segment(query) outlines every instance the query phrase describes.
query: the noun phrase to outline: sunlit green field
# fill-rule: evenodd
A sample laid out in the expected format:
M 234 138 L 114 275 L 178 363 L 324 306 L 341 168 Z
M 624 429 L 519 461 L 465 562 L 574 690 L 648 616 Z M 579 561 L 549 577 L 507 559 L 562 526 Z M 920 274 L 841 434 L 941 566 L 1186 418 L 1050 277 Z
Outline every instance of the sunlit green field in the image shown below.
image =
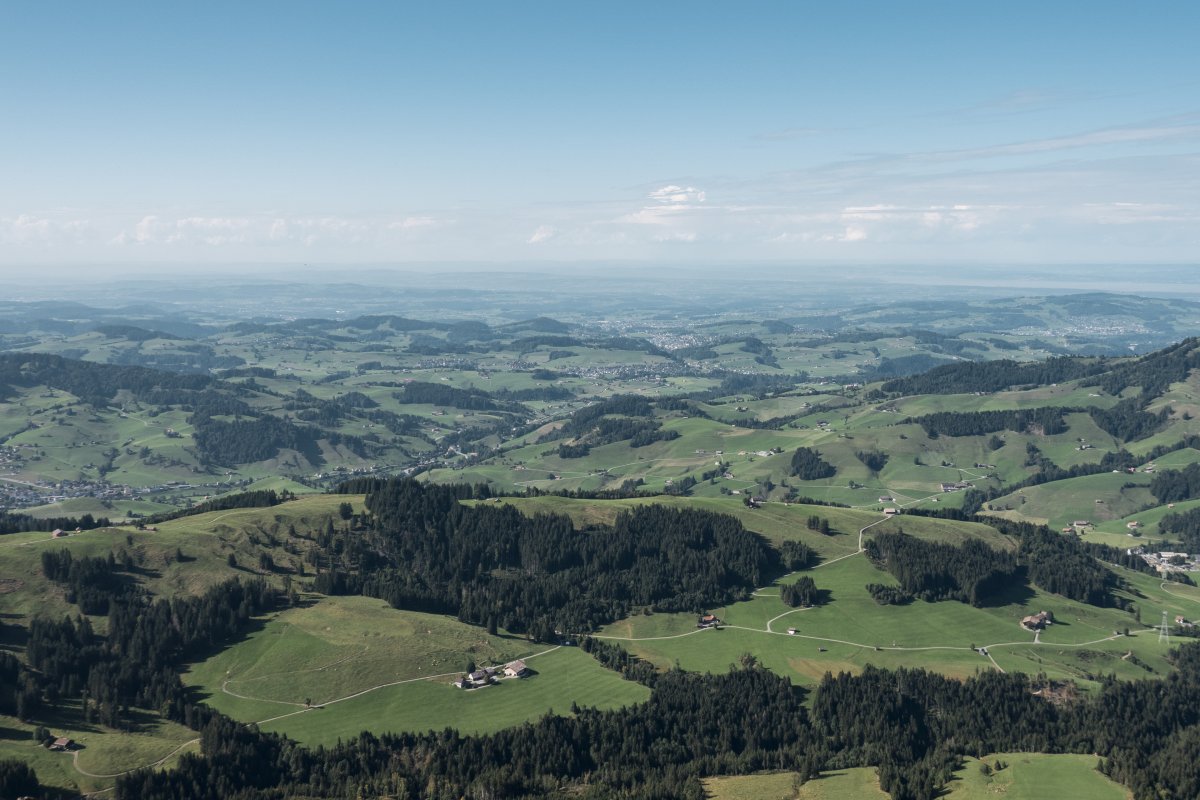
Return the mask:
M 865 590 L 866 583 L 895 584 L 891 576 L 874 568 L 863 555 L 855 555 L 809 572 L 819 588 L 830 591 L 830 602 L 812 609 L 790 609 L 778 599 L 778 588 L 764 587 L 753 599 L 713 611 L 727 624 L 719 630 L 697 630 L 692 614 L 635 616 L 605 627 L 600 633 L 656 664 L 666 666 L 678 663 L 686 669 L 721 672 L 750 652 L 766 666 L 803 684 L 815 684 L 825 672 L 858 671 L 865 665 L 925 667 L 960 678 L 985 669 L 1039 673 L 1093 685 L 1100 675 L 1112 674 L 1130 679 L 1165 675 L 1171 668 L 1165 659 L 1169 647 L 1157 642 L 1157 633 L 1126 612 L 1090 606 L 1036 590 L 1015 590 L 998 604 L 978 609 L 952 600 L 930 603 L 918 600 L 907 606 L 879 606 Z M 1164 590 L 1152 576 L 1120 570 L 1141 597 L 1136 599 L 1146 623 L 1157 623 L 1162 611 L 1189 616 L 1200 614 L 1200 593 L 1194 596 L 1188 587 L 1167 586 Z M 1037 637 L 1019 626 L 1020 618 L 1043 609 L 1052 611 L 1057 621 Z M 987 656 L 973 648 L 987 648 Z
M 967 757 L 942 796 L 954 800 L 984 800 L 1001 797 L 1011 800 L 1066 800 L 1076 798 L 1095 800 L 1127 800 L 1129 792 L 1095 770 L 1095 756 L 1006 753 L 990 755 L 981 760 Z M 817 778 L 800 785 L 794 773 L 776 773 L 744 776 L 711 778 L 704 781 L 706 793 L 713 800 L 853 800 L 889 797 L 879 789 L 875 768 L 864 767 L 826 772 Z M 1005 764 L 1002 769 L 986 774 L 979 768 L 983 764 Z
M 173 765 L 182 752 L 199 752 L 197 732 L 145 712 L 136 712 L 132 715 L 137 727 L 133 732 L 111 731 L 84 721 L 77 705 L 65 704 L 53 708 L 40 716 L 38 723 L 31 724 L 0 714 L 0 758 L 18 758 L 34 768 L 42 785 L 67 791 L 88 792 L 110 788 L 117 774 L 159 762 L 168 767 Z M 32 737 L 37 724 L 45 725 L 55 736 L 72 738 L 81 746 L 74 752 L 52 752 L 36 743 Z

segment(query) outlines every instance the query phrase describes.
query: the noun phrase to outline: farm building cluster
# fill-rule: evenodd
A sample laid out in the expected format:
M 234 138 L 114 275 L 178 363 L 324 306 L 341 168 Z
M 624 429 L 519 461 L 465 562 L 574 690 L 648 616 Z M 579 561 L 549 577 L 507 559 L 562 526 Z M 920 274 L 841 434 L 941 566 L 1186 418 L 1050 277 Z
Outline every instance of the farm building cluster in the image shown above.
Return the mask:
M 523 660 L 518 659 L 501 666 L 493 666 L 477 669 L 464 675 L 453 684 L 456 688 L 471 689 L 489 685 L 501 678 L 523 678 L 532 674 Z
M 1036 614 L 1025 616 L 1021 621 L 1021 625 L 1026 629 L 1032 631 L 1040 631 L 1055 621 L 1052 612 L 1043 610 Z

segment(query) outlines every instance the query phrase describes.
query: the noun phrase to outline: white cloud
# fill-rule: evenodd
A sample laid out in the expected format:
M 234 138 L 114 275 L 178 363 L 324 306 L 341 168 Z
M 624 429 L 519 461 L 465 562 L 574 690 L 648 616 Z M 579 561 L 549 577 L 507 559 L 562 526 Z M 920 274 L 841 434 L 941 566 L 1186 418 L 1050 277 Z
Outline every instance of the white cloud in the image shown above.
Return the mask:
M 527 244 L 538 244 L 547 241 L 556 235 L 556 230 L 553 226 L 545 225 L 540 225 L 527 240 Z
M 706 192 L 691 186 L 685 187 L 672 184 L 654 190 L 647 194 L 649 198 L 660 203 L 684 204 L 695 203 L 702 203 L 706 201 Z
M 417 215 L 398 220 L 389 224 L 388 228 L 392 230 L 411 230 L 438 226 L 445 223 L 443 221 L 428 215 Z
M 18 245 L 36 245 L 52 247 L 87 240 L 91 231 L 91 224 L 87 219 L 56 218 L 33 214 L 19 214 L 14 217 L 0 217 L 0 243 Z

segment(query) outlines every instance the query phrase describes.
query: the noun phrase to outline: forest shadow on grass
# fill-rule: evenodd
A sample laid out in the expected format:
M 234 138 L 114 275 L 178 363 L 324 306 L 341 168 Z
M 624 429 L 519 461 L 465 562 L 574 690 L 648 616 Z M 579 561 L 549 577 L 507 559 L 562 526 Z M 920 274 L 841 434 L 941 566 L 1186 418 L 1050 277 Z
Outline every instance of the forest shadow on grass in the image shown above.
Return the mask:
M 979 607 L 984 608 L 995 608 L 1009 605 L 1028 606 L 1030 600 L 1036 597 L 1036 593 L 1028 583 L 1023 582 L 1013 584 L 986 597 Z

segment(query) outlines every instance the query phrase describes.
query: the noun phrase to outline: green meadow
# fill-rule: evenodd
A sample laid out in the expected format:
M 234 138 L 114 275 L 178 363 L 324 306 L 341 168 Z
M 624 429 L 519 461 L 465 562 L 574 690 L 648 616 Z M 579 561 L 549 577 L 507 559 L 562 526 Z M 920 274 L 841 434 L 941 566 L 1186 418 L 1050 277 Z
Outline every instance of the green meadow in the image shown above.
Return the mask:
M 528 721 L 550 712 L 569 713 L 573 706 L 611 708 L 641 702 L 650 691 L 606 669 L 579 648 L 538 645 L 519 637 L 487 635 L 483 630 L 448 617 L 395 610 L 380 601 L 361 597 L 323 597 L 307 606 L 277 613 L 243 640 L 191 667 L 183 677 L 215 708 L 239 720 L 259 723 L 264 729 L 282 732 L 307 744 L 330 744 L 368 729 L 374 733 L 454 728 L 467 732 L 486 732 Z M 503 679 L 493 685 L 469 691 L 451 685 L 471 665 L 501 664 L 522 657 L 535 674 L 523 679 Z
M 982 759 L 966 758 L 941 796 L 953 800 L 988 800 L 999 797 L 1009 800 L 1070 800 L 1074 798 L 1088 798 L 1092 800 L 1128 800 L 1128 791 L 1095 770 L 1096 758 L 1088 755 L 1017 753 L 991 754 Z M 704 785 L 707 796 L 713 800 L 883 800 L 889 796 L 879 789 L 875 768 L 864 767 L 831 771 L 800 785 L 796 773 L 774 773 L 705 779 Z M 996 772 L 992 767 L 998 763 L 1005 766 Z M 989 767 L 987 773 L 980 768 L 984 763 Z
M 657 665 L 714 672 L 725 671 L 745 653 L 754 654 L 764 665 L 802 684 L 813 685 L 827 672 L 858 671 L 867 663 L 887 667 L 924 667 L 958 678 L 986 669 L 1040 673 L 1093 686 L 1102 674 L 1130 679 L 1164 675 L 1172 669 L 1165 659 L 1168 647 L 1157 642 L 1157 633 L 1126 612 L 1094 607 L 1036 590 L 1016 591 L 996 605 L 980 608 L 953 601 L 927 602 L 918 600 L 907 606 L 879 606 L 864 588 L 867 583 L 895 584 L 891 576 L 874 568 L 863 555 L 855 555 L 808 571 L 819 588 L 829 592 L 829 603 L 810 609 L 790 609 L 779 600 L 777 587 L 764 587 L 750 600 L 713 610 L 726 624 L 718 630 L 697 630 L 693 614 L 635 616 L 605 627 L 600 633 Z M 1200 597 L 1178 591 L 1192 587 L 1161 586 L 1151 576 L 1122 570 L 1146 623 L 1157 623 L 1163 610 L 1188 616 L 1200 614 Z M 1044 609 L 1055 613 L 1056 623 L 1037 636 L 1019 626 L 1022 617 Z M 987 656 L 972 648 L 987 648 Z M 795 574 L 779 582 L 794 581 Z

